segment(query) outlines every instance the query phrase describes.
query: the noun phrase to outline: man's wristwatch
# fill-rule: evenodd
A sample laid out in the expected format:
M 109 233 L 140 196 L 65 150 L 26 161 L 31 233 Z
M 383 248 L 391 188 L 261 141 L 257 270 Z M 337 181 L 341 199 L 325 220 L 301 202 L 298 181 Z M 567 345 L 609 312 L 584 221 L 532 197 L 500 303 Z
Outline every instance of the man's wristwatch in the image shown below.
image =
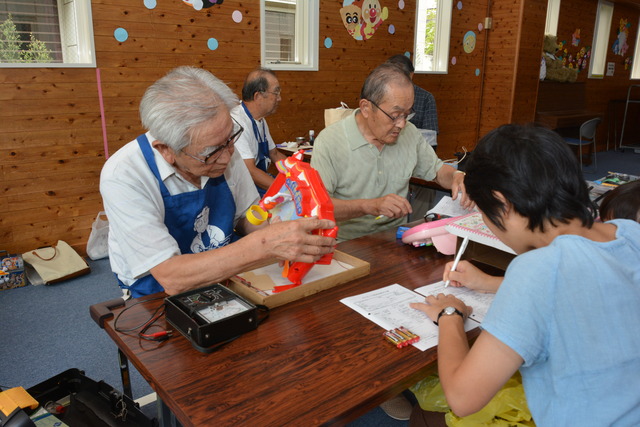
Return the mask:
M 452 306 L 448 306 L 443 309 L 438 315 L 437 319 L 433 322 L 436 325 L 440 324 L 439 323 L 440 317 L 444 315 L 449 316 L 456 314 L 461 316 L 464 322 L 465 317 L 463 313 L 454 307 Z

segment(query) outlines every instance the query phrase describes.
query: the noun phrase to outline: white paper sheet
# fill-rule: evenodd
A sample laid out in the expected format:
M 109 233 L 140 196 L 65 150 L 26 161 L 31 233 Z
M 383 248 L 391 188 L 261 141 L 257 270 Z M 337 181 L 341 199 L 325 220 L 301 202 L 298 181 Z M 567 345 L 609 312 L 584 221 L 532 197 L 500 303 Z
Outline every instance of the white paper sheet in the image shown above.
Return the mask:
M 377 290 L 342 299 L 341 302 L 375 323 L 384 329 L 388 330 L 403 326 L 420 337 L 419 341 L 412 345 L 420 350 L 424 351 L 437 345 L 438 327 L 422 312 L 409 307 L 410 302 L 424 302 L 424 296 L 408 289 L 398 284 L 394 284 Z M 470 318 L 465 323 L 465 330 L 469 331 L 480 324 Z M 383 336 L 381 331 L 381 341 Z
M 481 324 L 496 294 L 481 293 L 464 287 L 456 287 L 450 286 L 446 288 L 444 286 L 444 281 L 438 282 L 415 289 L 416 292 L 425 296 L 434 295 L 441 293 L 446 295 L 450 294 L 455 296 L 473 309 L 470 319 L 474 320 Z
M 465 215 L 470 213 L 476 210 L 468 210 L 463 208 L 460 204 L 460 196 L 455 201 L 449 196 L 443 196 L 434 208 L 430 209 L 427 214 L 433 213 L 450 217 L 455 217 Z

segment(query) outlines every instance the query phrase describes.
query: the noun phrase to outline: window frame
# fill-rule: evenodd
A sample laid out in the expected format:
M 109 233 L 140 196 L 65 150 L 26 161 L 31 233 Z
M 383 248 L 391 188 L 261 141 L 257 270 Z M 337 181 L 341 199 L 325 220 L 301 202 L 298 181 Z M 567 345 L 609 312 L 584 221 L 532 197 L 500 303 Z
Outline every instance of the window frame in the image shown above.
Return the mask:
M 292 63 L 271 62 L 266 59 L 266 47 L 265 43 L 266 27 L 265 13 L 266 14 L 265 0 L 260 0 L 260 35 L 261 63 L 262 67 L 268 68 L 274 70 L 307 71 L 318 71 L 319 57 L 319 0 L 305 0 L 296 2 L 296 26 L 295 30 L 296 52 L 295 51 L 296 62 Z
M 559 16 L 561 5 L 561 0 L 548 0 L 545 27 L 545 35 L 557 36 L 557 30 L 558 26 Z
M 636 34 L 635 47 L 634 46 L 635 51 L 633 57 L 632 68 L 631 66 L 630 80 L 635 80 L 640 79 L 640 49 L 639 45 L 640 41 L 640 27 L 638 27 L 639 29 Z M 640 16 L 638 19 L 638 25 L 640 26 Z
M 0 62 L 0 68 L 95 68 L 96 64 L 95 43 L 94 39 L 91 4 L 90 0 L 73 0 L 75 12 L 75 22 L 78 41 L 79 58 L 85 59 L 85 62 L 64 62 L 65 55 L 63 47 L 63 62 L 39 63 L 4 63 Z M 60 33 L 61 43 L 64 43 L 63 30 L 63 18 L 60 13 L 64 8 L 64 4 L 66 0 L 57 0 L 56 4 L 60 29 Z
M 449 59 L 451 32 L 453 9 L 453 2 L 450 0 L 417 0 L 415 14 L 414 57 L 414 63 L 415 73 L 420 74 L 448 74 Z M 426 23 L 419 22 L 421 5 L 426 9 L 426 4 L 430 1 L 435 1 L 437 10 L 436 17 L 436 31 L 434 43 L 433 70 L 426 69 L 424 65 L 419 62 L 421 57 L 418 53 L 418 49 L 424 45 L 424 41 L 426 28 Z
M 607 55 L 609 48 L 609 40 L 611 32 L 611 26 L 614 10 L 614 3 L 604 0 L 599 0 L 598 2 L 594 32 L 592 46 L 592 53 L 589 66 L 588 78 L 597 79 L 603 79 L 605 75 L 607 66 Z M 608 18 L 608 24 L 600 21 Z M 610 13 L 608 17 L 603 16 L 604 12 Z M 605 35 L 599 34 L 603 31 L 607 31 Z

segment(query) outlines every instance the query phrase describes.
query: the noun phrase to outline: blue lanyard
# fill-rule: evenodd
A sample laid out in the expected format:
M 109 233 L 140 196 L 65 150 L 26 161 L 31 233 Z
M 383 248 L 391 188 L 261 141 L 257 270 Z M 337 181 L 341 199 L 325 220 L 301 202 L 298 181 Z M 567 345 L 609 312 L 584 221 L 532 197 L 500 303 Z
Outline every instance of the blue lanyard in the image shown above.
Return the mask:
M 269 158 L 268 141 L 266 137 L 266 132 L 264 119 L 262 122 L 262 135 L 260 134 L 257 123 L 246 106 L 244 102 L 241 103 L 247 115 L 250 119 L 252 123 L 254 134 L 258 143 L 258 163 L 257 165 L 261 170 L 266 171 L 267 165 L 267 159 Z

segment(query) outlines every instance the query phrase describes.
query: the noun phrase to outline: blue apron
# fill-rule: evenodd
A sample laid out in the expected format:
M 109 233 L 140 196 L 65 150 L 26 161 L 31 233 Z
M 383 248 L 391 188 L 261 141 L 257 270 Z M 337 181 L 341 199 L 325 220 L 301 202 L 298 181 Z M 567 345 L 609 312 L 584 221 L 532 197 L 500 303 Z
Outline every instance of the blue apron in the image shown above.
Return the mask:
M 170 234 L 177 242 L 182 254 L 197 253 L 224 246 L 230 243 L 233 239 L 234 217 L 236 208 L 234 199 L 224 176 L 209 179 L 203 189 L 179 194 L 171 195 L 162 180 L 155 161 L 153 150 L 145 134 L 137 138 L 138 143 L 149 167 L 158 181 L 165 208 L 165 217 L 164 222 Z M 151 274 L 139 279 L 130 286 L 126 286 L 122 282 L 118 281 L 121 287 L 130 290 L 131 295 L 135 298 L 164 290 Z
M 256 165 L 261 171 L 267 172 L 268 162 L 270 158 L 269 155 L 269 148 L 264 119 L 262 122 L 262 135 L 260 132 L 257 123 L 246 106 L 244 102 L 241 102 L 245 112 L 251 121 L 255 137 L 258 142 L 258 156 Z M 263 197 L 266 192 L 267 191 L 257 186 L 256 186 L 260 197 Z

